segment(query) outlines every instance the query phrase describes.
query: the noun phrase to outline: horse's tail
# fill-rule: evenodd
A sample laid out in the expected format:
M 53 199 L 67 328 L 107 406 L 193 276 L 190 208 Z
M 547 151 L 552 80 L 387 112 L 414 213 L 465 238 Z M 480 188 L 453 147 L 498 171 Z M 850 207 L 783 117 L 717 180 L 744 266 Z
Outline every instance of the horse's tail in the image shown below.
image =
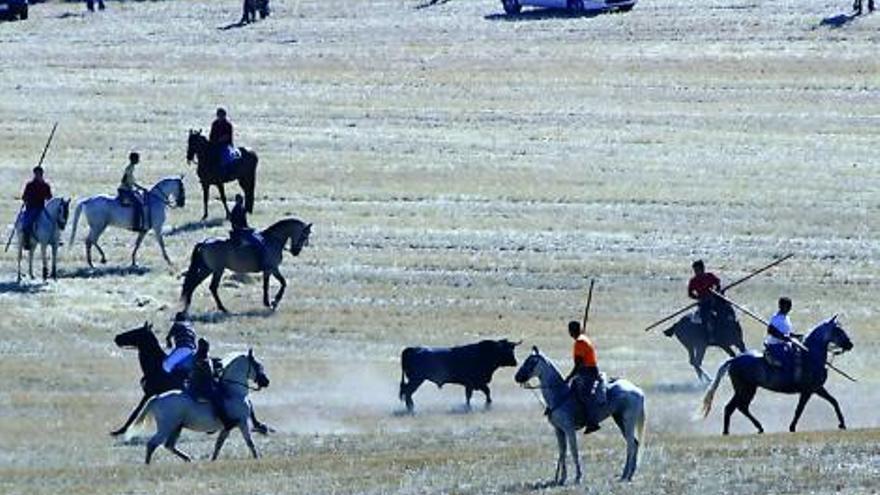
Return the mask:
M 148 415 L 152 414 L 152 406 L 155 400 L 158 396 L 154 395 L 148 399 L 146 403 L 143 406 L 139 414 L 124 433 L 124 437 L 126 441 L 131 440 L 141 428 Z
M 647 411 L 644 397 L 642 397 L 641 406 L 642 406 L 637 419 L 636 427 L 637 439 L 639 443 L 643 445 L 645 443 L 646 433 Z
M 715 393 L 721 381 L 728 371 L 733 361 L 733 357 L 722 364 L 717 373 L 712 383 L 706 391 L 703 398 L 702 407 L 698 414 L 698 418 L 705 419 L 711 410 L 711 408 Z
M 69 244 L 73 245 L 75 237 L 79 218 L 85 203 L 81 200 L 77 205 L 76 209 L 75 209 L 70 238 Z
M 399 390 L 399 399 L 403 401 L 405 397 L 406 377 L 406 366 L 410 352 L 410 348 L 405 348 L 401 355 L 401 376 Z
M 192 294 L 197 286 L 206 278 L 209 271 L 208 267 L 202 257 L 201 251 L 204 243 L 197 243 L 194 247 L 192 251 L 190 264 L 185 276 L 182 291 L 181 297 L 188 306 L 190 302 Z

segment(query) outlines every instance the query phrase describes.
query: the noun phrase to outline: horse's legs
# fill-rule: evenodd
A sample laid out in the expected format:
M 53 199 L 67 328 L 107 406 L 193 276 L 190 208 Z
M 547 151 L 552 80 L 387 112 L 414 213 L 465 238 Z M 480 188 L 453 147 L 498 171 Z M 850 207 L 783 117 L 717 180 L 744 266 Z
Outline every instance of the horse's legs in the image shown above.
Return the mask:
M 157 242 L 160 247 L 162 255 L 169 267 L 173 267 L 173 264 L 168 255 L 166 249 L 161 231 L 161 228 L 156 227 L 158 228 L 154 228 L 154 232 Z
M 564 485 L 567 476 L 566 469 L 566 451 L 567 447 L 566 443 L 565 432 L 557 427 L 555 430 L 558 446 L 558 457 L 556 471 L 553 481 L 559 485 Z
M 580 462 L 577 441 L 577 431 L 573 429 L 569 430 L 566 434 L 576 471 L 575 479 L 575 483 L 577 484 L 581 483 L 582 473 Z
M 215 447 L 211 459 L 214 462 L 218 457 L 220 450 L 222 447 L 230 432 L 230 430 L 224 427 L 220 432 L 215 443 Z
M 206 220 L 208 216 L 208 208 L 209 190 L 210 184 L 206 182 L 201 182 L 202 189 L 203 193 L 203 205 L 204 211 L 202 221 Z
M 150 439 L 147 444 L 146 451 L 145 463 L 149 465 L 153 454 L 156 449 L 165 442 L 169 435 L 163 428 L 161 424 L 157 421 L 157 431 Z
M 466 385 L 465 386 L 466 410 L 470 410 L 471 408 L 471 404 L 470 404 L 473 392 L 473 390 L 470 386 Z
M 51 246 L 52 264 L 51 272 L 51 276 L 53 279 L 57 279 L 57 258 L 58 246 L 57 242 L 53 242 Z
M 137 416 L 149 397 L 145 394 L 135 408 L 133 409 L 128 418 L 122 427 L 109 433 L 112 436 L 118 436 L 124 434 L 128 428 Z
M 727 345 L 721 347 L 723 351 L 727 353 L 731 358 L 736 356 L 736 354 L 732 347 L 733 346 Z
M 34 253 L 35 249 L 32 249 L 28 251 L 28 273 L 30 278 L 33 279 L 35 278 L 33 274 L 33 263 Z
M 257 418 L 252 404 L 250 406 L 250 417 L 252 424 L 253 430 L 263 435 L 267 435 L 271 432 L 274 432 L 274 430 L 266 424 L 259 421 Z
M 626 460 L 623 472 L 620 478 L 621 481 L 631 481 L 633 475 L 636 469 L 639 445 L 639 441 L 636 437 L 636 424 L 639 419 L 638 416 L 641 413 L 637 412 L 634 414 L 625 414 L 619 419 L 615 415 L 615 419 L 627 444 L 626 453 Z
M 737 408 L 737 403 L 738 397 L 735 393 L 734 395 L 726 405 L 724 409 L 723 430 L 723 435 L 729 435 L 729 431 L 730 419 L 733 413 Z
M 264 271 L 263 274 L 263 302 L 265 307 L 271 307 L 269 299 L 269 292 L 270 272 Z
M 710 382 L 711 378 L 701 366 L 706 352 L 706 346 L 701 345 L 697 345 L 690 349 L 689 352 L 690 363 L 696 372 L 698 379 L 702 382 Z
M 183 426 L 181 425 L 174 431 L 173 431 L 164 444 L 167 449 L 186 462 L 191 462 L 191 457 L 177 448 L 176 447 L 176 443 L 181 433 Z
M 425 380 L 422 378 L 412 379 L 410 376 L 410 380 L 403 385 L 403 394 L 407 410 L 410 413 L 412 413 L 414 409 L 414 404 L 412 398 L 413 395 L 423 382 Z
M 285 291 L 287 285 L 286 281 L 281 274 L 279 269 L 277 266 L 272 273 L 275 278 L 279 281 L 280 287 L 272 303 L 272 310 L 276 309 Z
M 94 246 L 98 251 L 101 257 L 100 263 L 105 264 L 106 264 L 107 260 L 105 254 L 103 250 L 98 243 L 96 238 L 94 242 Z
M 228 311 L 223 304 L 219 297 L 218 290 L 222 276 L 223 272 L 222 271 L 218 272 L 214 272 L 210 283 L 209 288 L 220 311 L 228 314 Z
M 246 419 L 239 423 L 238 427 L 242 434 L 244 439 L 254 458 L 258 460 L 259 455 L 255 447 L 250 431 L 248 424 Z
M 17 283 L 21 283 L 22 276 L 21 269 L 22 255 L 22 251 L 21 240 L 19 239 L 17 250 L 18 255 L 17 256 Z
M 477 388 L 477 389 L 484 393 L 486 400 L 485 406 L 487 410 L 488 409 L 491 408 L 492 401 L 491 396 L 490 390 L 489 389 L 488 384 L 484 384 Z
M 40 246 L 41 251 L 42 273 L 42 277 L 43 281 L 46 281 L 48 277 L 48 265 L 46 245 L 41 243 Z
M 740 397 L 737 407 L 754 425 L 760 434 L 764 432 L 763 428 L 760 422 L 750 413 L 749 408 L 750 403 L 754 397 L 757 390 L 754 386 L 744 389 L 741 394 L 737 390 L 736 395 Z
M 796 425 L 806 405 L 812 394 L 811 392 L 805 392 L 800 394 L 799 400 L 796 409 L 793 419 L 789 426 L 789 432 L 796 432 Z
M 827 401 L 833 406 L 839 422 L 839 429 L 845 430 L 846 428 L 845 420 L 841 410 L 838 402 L 823 386 L 816 391 L 816 394 Z
M 147 232 L 142 231 L 137 233 L 138 234 L 132 254 L 131 267 L 137 267 L 136 258 L 137 252 Z
M 217 186 L 222 204 L 223 204 L 226 215 L 226 219 L 229 219 L 230 215 L 230 211 L 228 207 L 227 202 L 225 191 L 225 186 L 223 182 L 219 182 Z

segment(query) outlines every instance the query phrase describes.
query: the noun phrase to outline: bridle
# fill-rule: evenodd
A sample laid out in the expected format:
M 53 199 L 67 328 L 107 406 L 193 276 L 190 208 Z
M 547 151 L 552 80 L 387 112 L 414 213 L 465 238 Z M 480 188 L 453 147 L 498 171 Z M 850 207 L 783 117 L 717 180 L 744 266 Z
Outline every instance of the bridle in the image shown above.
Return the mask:
M 147 191 L 147 195 L 154 195 L 158 196 L 165 206 L 172 208 L 176 208 L 176 203 L 171 201 L 170 196 L 165 194 L 161 189 L 154 188 Z M 182 179 L 180 189 L 183 189 L 182 183 Z
M 244 382 L 227 378 L 225 376 L 221 376 L 220 380 L 221 384 L 224 383 L 229 383 L 242 386 L 251 391 L 257 391 L 261 390 L 261 387 L 252 387 L 249 382 L 249 378 L 246 378 Z M 248 368 L 245 377 L 249 377 L 254 366 L 252 358 L 248 355 Z

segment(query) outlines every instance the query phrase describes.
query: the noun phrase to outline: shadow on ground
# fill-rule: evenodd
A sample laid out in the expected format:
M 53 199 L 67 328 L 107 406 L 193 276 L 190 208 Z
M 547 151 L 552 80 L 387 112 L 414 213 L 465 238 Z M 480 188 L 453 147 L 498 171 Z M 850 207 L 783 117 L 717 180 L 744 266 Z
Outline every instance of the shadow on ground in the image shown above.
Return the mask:
M 45 287 L 45 283 L 21 283 L 13 281 L 7 282 L 0 282 L 0 294 L 5 294 L 9 293 L 14 294 L 31 294 L 38 293 L 44 290 Z
M 198 314 L 196 313 L 191 313 L 190 318 L 193 322 L 204 323 L 219 323 L 227 321 L 231 319 L 244 318 L 268 318 L 276 313 L 272 310 L 267 308 L 236 312 L 224 313 L 219 311 L 215 311 Z
M 840 14 L 822 19 L 822 20 L 819 24 L 820 27 L 840 28 L 852 22 L 860 16 L 854 13 L 855 14 Z
M 222 218 L 214 218 L 212 219 L 189 222 L 175 226 L 162 234 L 165 236 L 173 236 L 203 230 L 220 226 L 224 224 L 225 220 Z
M 484 16 L 484 20 L 513 22 L 524 21 L 534 21 L 554 19 L 579 18 L 592 18 L 610 12 L 603 10 L 591 10 L 580 12 L 573 12 L 566 9 L 543 8 L 525 10 L 519 14 L 494 13 Z
M 113 266 L 111 267 L 84 267 L 73 270 L 63 270 L 59 269 L 59 278 L 76 279 L 93 279 L 117 276 L 134 275 L 141 276 L 149 273 L 152 271 L 149 267 L 135 266 Z

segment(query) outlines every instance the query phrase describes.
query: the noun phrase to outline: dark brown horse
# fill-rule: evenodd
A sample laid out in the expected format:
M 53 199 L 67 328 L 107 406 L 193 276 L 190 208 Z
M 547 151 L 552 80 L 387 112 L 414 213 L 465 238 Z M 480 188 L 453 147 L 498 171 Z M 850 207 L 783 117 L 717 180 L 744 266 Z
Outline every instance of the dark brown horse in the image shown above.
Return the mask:
M 188 138 L 187 155 L 187 160 L 190 164 L 195 160 L 197 164 L 197 174 L 202 184 L 204 212 L 202 220 L 206 219 L 208 215 L 208 198 L 209 188 L 213 185 L 217 187 L 227 218 L 230 212 L 227 203 L 224 184 L 233 181 L 237 181 L 242 189 L 245 197 L 245 206 L 248 213 L 253 213 L 256 173 L 258 159 L 257 154 L 244 148 L 238 148 L 241 156 L 228 166 L 222 166 L 221 161 L 221 155 L 201 132 L 190 130 Z

